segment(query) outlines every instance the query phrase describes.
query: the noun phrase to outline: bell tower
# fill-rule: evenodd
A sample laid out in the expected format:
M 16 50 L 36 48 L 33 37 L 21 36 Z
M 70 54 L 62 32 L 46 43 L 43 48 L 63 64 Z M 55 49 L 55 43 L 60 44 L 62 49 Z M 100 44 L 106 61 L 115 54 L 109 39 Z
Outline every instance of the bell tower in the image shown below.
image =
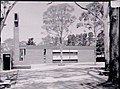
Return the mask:
M 16 12 L 14 15 L 14 63 L 15 65 L 19 63 L 19 21 L 18 14 Z

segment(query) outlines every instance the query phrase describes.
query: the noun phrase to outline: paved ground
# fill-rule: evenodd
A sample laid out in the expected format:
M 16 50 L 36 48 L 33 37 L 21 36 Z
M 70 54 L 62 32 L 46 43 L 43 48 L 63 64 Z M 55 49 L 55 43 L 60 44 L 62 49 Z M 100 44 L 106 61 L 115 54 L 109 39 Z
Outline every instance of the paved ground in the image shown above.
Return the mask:
M 32 69 L 20 70 L 19 73 L 17 84 L 14 86 L 10 87 L 13 89 L 13 87 L 15 88 L 16 89 L 108 89 L 101 86 L 97 86 L 97 84 L 101 83 L 107 80 L 107 76 L 103 76 L 99 75 L 98 74 L 97 70 L 93 68 L 100 66 L 99 65 L 87 64 L 71 64 L 63 66 L 53 65 L 41 65 L 39 69 Z

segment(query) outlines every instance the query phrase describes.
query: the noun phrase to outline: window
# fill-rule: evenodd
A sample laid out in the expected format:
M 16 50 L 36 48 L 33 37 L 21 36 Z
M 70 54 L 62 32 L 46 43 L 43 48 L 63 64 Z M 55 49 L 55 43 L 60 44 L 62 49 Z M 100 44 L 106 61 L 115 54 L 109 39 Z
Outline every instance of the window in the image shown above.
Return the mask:
M 18 61 L 23 61 L 25 57 L 26 53 L 26 49 L 20 49 L 20 60 Z
M 63 54 L 62 59 L 63 57 L 63 62 L 66 63 L 78 62 L 78 50 L 62 50 Z M 60 50 L 53 50 L 53 63 L 59 63 L 61 61 L 60 54 Z
M 44 63 L 46 63 L 46 49 L 44 49 Z

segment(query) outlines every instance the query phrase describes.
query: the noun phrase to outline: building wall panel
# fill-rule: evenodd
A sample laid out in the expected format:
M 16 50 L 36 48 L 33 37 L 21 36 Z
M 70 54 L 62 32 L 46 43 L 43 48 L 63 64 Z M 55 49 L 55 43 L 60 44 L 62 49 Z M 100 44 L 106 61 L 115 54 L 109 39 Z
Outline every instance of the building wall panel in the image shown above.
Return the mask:
M 22 61 L 17 62 L 18 65 L 28 65 L 37 64 L 50 63 L 54 63 L 52 62 L 53 58 L 53 51 L 58 50 L 60 49 L 53 47 L 55 48 L 37 48 L 36 46 L 34 47 L 25 48 L 26 50 L 26 54 L 24 60 Z M 77 62 L 79 63 L 82 62 L 93 62 L 97 61 L 95 59 L 94 51 L 94 47 L 78 47 L 78 50 L 75 46 L 75 48 L 73 47 L 69 47 L 67 48 L 63 48 L 63 51 L 65 51 L 65 54 L 63 56 L 64 60 L 67 60 L 66 58 L 67 56 L 69 62 L 69 60 L 79 59 L 78 60 Z M 67 52 L 73 52 L 73 54 L 71 53 L 70 57 L 68 58 L 69 55 Z M 46 53 L 44 56 L 44 49 L 46 49 Z M 74 51 L 78 53 L 76 54 L 75 56 Z
M 95 62 L 94 50 L 78 50 L 78 62 Z
M 43 49 L 27 49 L 26 51 L 26 55 L 24 61 L 24 63 L 29 64 L 39 64 L 44 63 L 44 62 L 43 58 L 44 60 Z
M 53 60 L 52 53 L 52 49 L 47 49 L 46 54 L 46 63 L 52 63 L 52 58 Z

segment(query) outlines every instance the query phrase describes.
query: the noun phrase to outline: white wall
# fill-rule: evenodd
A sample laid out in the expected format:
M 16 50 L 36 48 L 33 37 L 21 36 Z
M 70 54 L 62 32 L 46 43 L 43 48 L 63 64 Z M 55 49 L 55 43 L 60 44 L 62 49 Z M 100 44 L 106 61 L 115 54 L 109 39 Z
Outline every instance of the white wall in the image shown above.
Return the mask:
M 79 50 L 78 53 L 78 62 L 95 62 L 96 61 L 95 58 L 94 54 L 94 50 Z

